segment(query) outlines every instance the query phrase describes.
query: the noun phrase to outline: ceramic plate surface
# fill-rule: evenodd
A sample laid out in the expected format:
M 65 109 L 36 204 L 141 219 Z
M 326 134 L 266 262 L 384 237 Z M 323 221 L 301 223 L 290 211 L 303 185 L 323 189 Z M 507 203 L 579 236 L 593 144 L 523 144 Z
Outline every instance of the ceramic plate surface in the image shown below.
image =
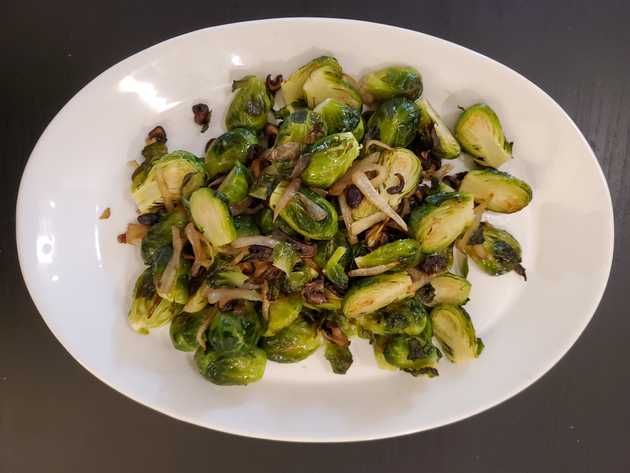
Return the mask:
M 48 326 L 68 351 L 90 372 L 118 391 L 143 404 L 171 416 L 201 426 L 247 436 L 295 441 L 354 441 L 394 436 L 432 428 L 474 415 L 518 393 L 550 369 L 574 343 L 591 318 L 603 294 L 611 265 L 614 233 L 611 201 L 605 179 L 587 142 L 566 113 L 544 92 L 511 69 L 472 51 L 434 37 L 388 26 L 355 21 L 307 18 L 268 20 L 214 27 L 177 37 L 138 53 L 104 72 L 76 95 L 52 121 L 34 149 L 22 178 L 17 208 L 17 240 L 22 271 L 32 298 Z M 295 366 L 269 363 L 263 381 L 246 387 L 217 387 L 198 376 L 189 355 L 173 350 L 165 328 L 145 337 L 130 330 L 126 320 L 131 288 L 142 267 L 138 248 L 117 244 L 116 237 L 136 215 L 129 191 L 129 160 L 138 159 L 146 132 L 158 123 L 167 128 L 170 150 L 181 148 L 202 155 L 206 140 L 221 133 L 232 80 L 247 74 L 289 73 L 313 57 L 332 53 L 355 78 L 376 67 L 400 63 L 415 66 L 423 73 L 425 95 L 451 126 L 461 107 L 485 101 L 500 115 L 508 138 L 515 141 L 514 159 L 503 168 L 529 182 L 534 190 L 534 201 L 519 214 L 491 216 L 491 221 L 510 230 L 522 243 L 529 280 L 525 283 L 514 273 L 494 279 L 471 267 L 472 293 L 467 307 L 486 346 L 480 359 L 460 367 L 441 360 L 439 377 L 430 380 L 377 369 L 369 344 L 360 339 L 351 344 L 356 360 L 346 377 L 332 374 L 321 352 Z M 202 100 L 215 110 L 210 130 L 202 135 L 192 121 L 191 106 Z M 111 219 L 97 219 L 105 207 L 111 207 Z

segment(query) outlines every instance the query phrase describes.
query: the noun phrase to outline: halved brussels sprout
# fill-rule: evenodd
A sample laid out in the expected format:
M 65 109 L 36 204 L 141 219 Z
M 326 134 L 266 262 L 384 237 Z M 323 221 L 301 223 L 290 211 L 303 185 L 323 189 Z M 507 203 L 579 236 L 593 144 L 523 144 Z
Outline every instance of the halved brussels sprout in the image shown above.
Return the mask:
M 414 100 L 421 95 L 423 88 L 422 78 L 419 72 L 415 68 L 407 66 L 394 66 L 383 68 L 367 74 L 360 79 L 360 86 L 363 93 L 376 101 L 382 101 L 401 96 L 409 99 Z
M 432 195 L 426 198 L 422 206 L 412 211 L 409 221 L 411 232 L 420 243 L 424 253 L 431 253 L 438 252 L 446 248 L 458 238 L 472 222 L 474 218 L 473 208 L 475 203 L 471 194 L 460 192 L 458 193 L 440 193 Z
M 465 151 L 472 156 L 475 161 L 484 166 L 497 168 L 507 161 L 512 158 L 512 149 L 513 143 L 507 141 L 498 117 L 488 105 L 481 103 L 472 106 L 463 112 L 455 126 L 454 134 L 457 140 Z
M 421 98 L 415 102 L 420 112 L 418 128 L 418 133 L 422 146 L 426 149 L 430 149 L 433 154 L 443 159 L 454 159 L 460 154 L 461 150 L 458 142 L 440 117 L 430 104 L 427 99 Z
M 363 136 L 362 120 L 360 110 L 349 106 L 335 99 L 328 98 L 322 102 L 315 108 L 315 112 L 319 113 L 326 124 L 328 134 L 347 132 L 351 132 L 359 142 Z
M 128 314 L 128 320 L 131 327 L 136 331 L 143 334 L 148 334 L 150 329 L 157 328 L 167 323 L 175 317 L 181 310 L 182 305 L 160 298 L 157 294 L 154 284 L 154 279 L 152 270 L 148 267 L 139 277 L 134 287 L 131 307 Z
M 142 151 L 142 155 L 144 159 L 141 165 L 136 168 L 132 174 L 132 185 L 131 190 L 134 191 L 144 182 L 148 173 L 155 162 L 164 155 L 168 154 L 168 150 L 166 144 L 162 142 L 158 141 L 145 146 Z
M 431 316 L 433 331 L 448 359 L 455 363 L 478 357 L 484 347 L 483 342 L 476 335 L 475 330 L 469 315 L 463 308 L 455 305 L 442 304 L 433 308 L 431 312 Z
M 233 217 L 233 222 L 236 230 L 237 238 L 241 238 L 242 237 L 260 235 L 260 230 L 256 224 L 254 216 L 250 215 L 239 215 Z
M 263 336 L 266 337 L 272 336 L 292 323 L 297 319 L 302 309 L 304 302 L 303 297 L 299 294 L 297 294 L 273 301 L 270 305 L 268 323 L 267 328 Z
M 239 162 L 236 162 L 234 166 L 217 189 L 220 192 L 225 196 L 229 204 L 233 204 L 239 202 L 247 197 L 251 178 L 250 173 L 246 166 Z
M 408 267 L 415 266 L 420 262 L 421 256 L 421 251 L 420 246 L 416 240 L 410 239 L 401 239 L 383 245 L 366 255 L 355 258 L 355 262 L 358 268 L 364 268 L 388 264 L 394 262 L 399 262 L 401 267 Z
M 305 187 L 301 187 L 296 195 L 292 198 L 284 209 L 280 213 L 280 217 L 295 231 L 305 237 L 317 240 L 327 240 L 333 238 L 338 229 L 338 216 L 336 210 L 328 200 L 316 193 Z M 270 207 L 274 210 L 288 183 L 284 182 L 279 184 L 271 195 L 269 202 Z M 311 207 L 313 205 L 318 207 L 318 213 L 314 216 Z M 323 219 L 318 220 L 321 211 L 326 214 Z
M 527 183 L 506 173 L 492 169 L 485 169 L 481 170 L 473 170 L 468 172 L 462 181 L 460 191 L 467 192 L 473 195 L 476 202 L 486 201 L 487 209 L 495 212 L 506 213 L 513 213 L 519 211 L 529 204 L 532 198 L 532 189 Z
M 178 315 L 172 320 L 169 331 L 171 341 L 174 347 L 178 350 L 188 352 L 195 351 L 199 346 L 200 331 L 204 329 L 211 315 L 211 311 L 205 310 L 193 314 L 187 313 L 182 313 Z M 205 334 L 201 335 L 205 341 Z
M 166 197 L 172 202 L 177 202 L 182 196 L 186 196 L 203 185 L 205 178 L 205 172 L 202 162 L 192 154 L 185 151 L 174 151 L 158 159 L 153 165 L 147 175 L 146 179 L 131 193 L 140 213 L 145 213 L 164 203 Z
M 326 263 L 322 271 L 326 278 L 337 287 L 342 290 L 347 288 L 349 279 L 345 271 L 345 267 L 342 262 L 343 258 L 347 252 L 347 248 L 343 247 L 338 247 L 333 253 Z
M 255 133 L 245 128 L 236 128 L 221 135 L 212 142 L 206 153 L 205 160 L 206 170 L 209 178 L 212 178 L 219 174 L 227 172 L 231 170 L 236 162 L 245 163 L 251 147 L 258 144 L 258 139 Z
M 280 125 L 276 141 L 276 145 L 280 145 L 288 143 L 311 144 L 323 137 L 327 134 L 327 128 L 326 123 L 318 113 L 305 109 L 291 113 Z
M 253 346 L 257 344 L 263 332 L 263 327 L 261 318 L 251 303 L 246 303 L 241 313 L 237 314 L 233 312 L 217 312 L 212 319 L 206 334 L 208 344 L 211 349 L 218 352 L 222 352 L 237 351 L 242 349 L 246 346 Z
M 392 335 L 396 334 L 419 335 L 424 331 L 428 320 L 428 313 L 420 303 L 414 298 L 410 297 L 399 302 L 391 304 L 376 312 L 359 317 L 355 319 L 356 323 L 361 327 L 375 335 Z
M 315 187 L 328 188 L 341 177 L 345 174 L 359 154 L 360 145 L 350 131 L 327 136 L 312 145 L 308 150 L 311 157 L 309 165 L 303 172 L 301 176 L 303 181 L 307 184 Z
M 376 139 L 392 147 L 407 147 L 415 138 L 418 126 L 419 116 L 419 112 L 417 107 L 414 102 L 402 97 L 397 97 L 382 103 L 370 117 L 367 124 L 367 134 L 370 139 Z
M 324 66 L 326 66 L 333 70 L 335 73 L 340 75 L 342 72 L 342 68 L 334 57 L 326 56 L 322 56 L 312 60 L 307 64 L 301 67 L 291 74 L 287 80 L 283 82 L 281 90 L 286 104 L 290 104 L 303 98 L 304 98 L 303 86 L 313 71 Z
M 300 361 L 308 357 L 319 348 L 322 342 L 322 338 L 316 326 L 303 318 L 299 318 L 271 337 L 262 338 L 261 347 L 265 352 L 269 360 L 281 363 L 292 363 Z
M 211 243 L 215 246 L 222 246 L 230 243 L 236 239 L 236 230 L 227 205 L 214 191 L 208 188 L 201 188 L 194 192 L 190 199 L 190 210 L 191 216 L 196 226 Z
M 415 376 L 425 375 L 429 377 L 433 377 L 438 375 L 437 364 L 441 356 L 440 351 L 431 343 L 430 338 L 427 340 L 422 337 L 402 335 L 396 335 L 387 341 L 384 346 L 383 354 L 386 361 L 390 364 L 397 367 L 406 372 Z
M 335 374 L 345 374 L 353 363 L 353 358 L 352 354 L 347 346 L 340 346 L 327 340 L 325 351 L 325 358 L 329 361 L 331 368 Z
M 248 346 L 239 351 L 231 352 L 217 352 L 213 350 L 206 351 L 201 348 L 197 349 L 195 356 L 195 360 L 199 373 L 205 378 L 215 384 L 220 385 L 246 385 L 258 381 L 263 377 L 267 361 L 264 351 L 256 347 Z
M 422 303 L 430 307 L 440 304 L 446 304 L 463 305 L 468 301 L 471 288 L 471 283 L 463 277 L 450 273 L 445 273 L 431 279 L 432 280 L 420 288 L 417 293 Z
M 465 248 L 466 254 L 486 273 L 492 275 L 497 276 L 520 268 L 522 250 L 519 243 L 510 233 L 505 230 L 499 229 L 486 222 L 480 223 L 480 238 L 476 241 L 482 241 L 478 244 L 469 243 Z
M 364 278 L 360 281 L 351 287 L 344 297 L 342 305 L 342 311 L 345 316 L 351 318 L 359 317 L 376 311 L 390 304 L 409 297 L 412 286 L 412 281 L 410 276 L 405 272 L 395 272 Z
M 181 230 L 185 227 L 188 222 L 188 218 L 183 208 L 178 208 L 167 214 L 162 215 L 160 219 L 156 224 L 152 225 L 143 239 L 141 245 L 141 253 L 145 264 L 150 265 L 153 261 L 158 250 L 163 247 L 172 245 L 172 232 L 171 228 L 174 226 Z
M 268 91 L 265 82 L 252 75 L 248 75 L 239 80 L 233 82 L 232 91 L 236 93 L 226 113 L 225 121 L 226 129 L 231 130 L 237 128 L 246 128 L 257 131 L 262 129 L 267 122 L 267 116 L 273 105 L 273 100 Z
M 161 292 L 158 284 L 155 283 L 158 295 L 164 299 L 183 305 L 187 303 L 189 297 L 188 286 L 190 275 L 191 264 L 189 260 L 180 259 L 180 263 L 176 270 L 175 280 L 172 287 L 168 293 Z M 152 265 L 152 269 L 154 276 L 154 281 L 160 281 L 165 270 L 173 254 L 173 248 L 170 246 L 164 246 L 156 252 Z
M 309 108 L 314 108 L 325 100 L 331 98 L 343 103 L 353 108 L 360 109 L 362 106 L 362 101 L 359 92 L 333 67 L 325 66 L 319 68 L 312 72 L 304 84 L 303 89 Z

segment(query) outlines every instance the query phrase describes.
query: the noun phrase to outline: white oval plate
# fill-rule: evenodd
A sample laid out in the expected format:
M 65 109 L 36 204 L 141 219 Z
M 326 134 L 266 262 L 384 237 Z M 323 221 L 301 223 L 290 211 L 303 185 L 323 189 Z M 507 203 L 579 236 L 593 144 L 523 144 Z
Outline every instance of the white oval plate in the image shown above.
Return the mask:
M 550 369 L 571 347 L 592 317 L 604 290 L 611 265 L 613 246 L 613 215 L 606 182 L 588 143 L 565 112 L 543 91 L 509 68 L 467 49 L 427 35 L 383 25 L 355 21 L 301 18 L 257 21 L 210 28 L 171 39 L 135 55 L 109 69 L 84 88 L 65 106 L 42 135 L 23 174 L 17 206 L 17 240 L 21 267 L 29 290 L 44 320 L 66 349 L 89 371 L 115 389 L 141 403 L 173 417 L 206 427 L 247 436 L 295 441 L 352 441 L 389 437 L 433 428 L 474 415 L 518 393 Z M 298 365 L 269 364 L 263 381 L 246 387 L 216 387 L 196 374 L 190 356 L 172 349 L 165 329 L 144 337 L 133 332 L 125 322 L 131 287 L 142 266 L 137 248 L 118 244 L 115 238 L 136 215 L 129 193 L 129 160 L 138 159 L 146 131 L 158 123 L 167 129 L 170 149 L 184 148 L 201 155 L 206 141 L 221 132 L 231 81 L 246 74 L 288 73 L 311 58 L 324 53 L 336 55 L 346 71 L 356 77 L 381 65 L 402 63 L 415 66 L 423 73 L 425 94 L 450 125 L 458 114 L 457 105 L 467 106 L 481 99 L 491 105 L 502 119 L 507 137 L 515 141 L 514 158 L 504 169 L 528 181 L 534 189 L 534 202 L 521 213 L 492 219 L 510 230 L 522 243 L 529 280 L 525 284 L 515 273 L 494 279 L 472 268 L 473 298 L 467 307 L 487 348 L 479 359 L 463 366 L 440 362 L 440 377 L 430 380 L 377 369 L 368 343 L 358 339 L 352 344 L 356 362 L 345 377 L 332 374 L 321 353 Z M 202 135 L 192 121 L 191 106 L 201 100 L 215 109 L 211 129 Z M 105 207 L 111 207 L 112 217 L 106 221 L 97 219 Z

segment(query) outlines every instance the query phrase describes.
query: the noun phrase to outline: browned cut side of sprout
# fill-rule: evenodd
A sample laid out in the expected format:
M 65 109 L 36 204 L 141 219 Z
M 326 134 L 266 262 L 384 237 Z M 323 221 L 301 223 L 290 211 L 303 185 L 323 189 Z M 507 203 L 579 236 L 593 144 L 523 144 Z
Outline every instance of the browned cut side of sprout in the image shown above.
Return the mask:
M 232 300 L 246 300 L 258 302 L 262 301 L 260 294 L 254 290 L 246 289 L 218 288 L 219 289 L 210 288 L 207 296 L 209 304 L 218 304 L 223 305 Z
M 354 235 L 358 235 L 369 228 L 378 223 L 388 218 L 385 213 L 379 211 L 372 214 L 362 219 L 356 221 L 352 223 L 351 227 L 351 231 Z
M 379 157 L 379 153 L 373 153 L 359 161 L 355 161 L 349 169 L 328 191 L 330 195 L 337 196 L 341 195 L 345 190 L 349 186 L 352 184 L 352 175 L 357 172 L 365 170 L 376 163 Z
M 348 272 L 348 277 L 359 277 L 379 275 L 399 266 L 399 262 L 392 262 L 390 263 L 376 266 L 365 268 L 355 269 Z
M 397 214 L 382 196 L 375 190 L 367 176 L 362 171 L 358 171 L 353 174 L 352 178 L 353 182 L 370 202 L 378 208 L 400 226 L 405 232 L 408 229 L 406 224 L 402 218 Z
M 273 217 L 272 221 L 275 222 L 280 214 L 286 207 L 291 200 L 296 194 L 299 189 L 301 184 L 301 179 L 298 177 L 294 177 L 290 182 L 284 191 L 277 203 L 273 213 Z
M 358 243 L 358 239 L 355 233 L 351 231 L 353 221 L 350 208 L 349 207 L 344 192 L 338 198 L 340 208 L 345 227 L 347 232 L 348 240 L 352 245 Z
M 183 242 L 180 231 L 176 226 L 171 226 L 172 238 L 173 252 L 159 282 L 159 288 L 161 293 L 168 293 L 172 289 L 176 279 L 177 270 L 181 261 L 181 255 L 183 246 Z
M 196 333 L 196 340 L 200 347 L 204 349 L 206 348 L 206 341 L 203 336 L 205 332 L 209 326 L 217 312 L 216 308 L 210 308 L 207 312 L 202 323 L 200 325 Z
M 271 248 L 275 247 L 280 241 L 272 237 L 256 235 L 252 236 L 241 237 L 235 240 L 230 245 L 235 248 L 242 248 L 247 247 L 252 245 L 256 245 L 263 246 Z
M 213 248 L 209 242 L 205 239 L 201 233 L 197 231 L 193 223 L 191 222 L 186 225 L 184 230 L 187 238 L 191 244 L 194 256 L 194 261 L 191 270 L 192 276 L 196 276 L 202 267 L 208 269 L 212 263 L 214 256 Z

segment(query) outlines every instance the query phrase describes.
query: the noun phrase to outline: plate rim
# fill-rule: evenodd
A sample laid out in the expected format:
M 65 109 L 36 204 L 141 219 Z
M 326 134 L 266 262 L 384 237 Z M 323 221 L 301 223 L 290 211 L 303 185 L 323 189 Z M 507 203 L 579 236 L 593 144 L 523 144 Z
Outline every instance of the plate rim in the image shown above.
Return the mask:
M 602 300 L 610 278 L 614 254 L 615 233 L 614 210 L 609 187 L 601 165 L 587 139 L 571 117 L 547 92 L 516 70 L 477 51 L 437 36 L 385 23 L 333 17 L 278 17 L 229 23 L 202 28 L 174 36 L 133 53 L 104 70 L 77 91 L 52 118 L 38 139 L 30 154 L 21 176 L 16 203 L 16 243 L 20 272 L 37 312 L 56 339 L 78 364 L 104 384 L 127 398 L 160 414 L 200 427 L 237 436 L 285 442 L 324 443 L 332 442 L 339 443 L 360 442 L 399 437 L 431 430 L 473 417 L 509 400 L 537 382 L 559 362 L 576 343 L 593 318 Z M 606 206 L 610 238 L 607 245 L 606 276 L 600 280 L 589 310 L 590 316 L 575 328 L 573 339 L 547 360 L 545 367 L 535 374 L 526 378 L 510 391 L 478 406 L 464 414 L 445 417 L 424 427 L 403 429 L 396 429 L 396 433 L 384 432 L 362 436 L 333 433 L 326 439 L 305 436 L 291 437 L 275 434 L 270 435 L 253 429 L 244 430 L 222 425 L 203 423 L 192 417 L 179 414 L 136 398 L 125 389 L 115 386 L 86 365 L 64 341 L 64 337 L 59 333 L 55 332 L 40 307 L 44 305 L 41 297 L 32 290 L 33 282 L 37 277 L 34 270 L 30 270 L 23 265 L 26 239 L 23 228 L 24 196 L 23 189 L 31 174 L 39 155 L 39 148 L 50 127 L 93 83 L 141 55 L 175 41 L 211 30 L 215 31 L 240 26 L 267 23 L 282 23 L 287 22 L 328 22 L 361 24 L 365 26 L 398 30 L 406 34 L 418 36 L 457 49 L 514 75 L 525 82 L 531 89 L 549 101 L 571 126 L 587 149 L 596 166 L 596 174 L 606 190 Z

